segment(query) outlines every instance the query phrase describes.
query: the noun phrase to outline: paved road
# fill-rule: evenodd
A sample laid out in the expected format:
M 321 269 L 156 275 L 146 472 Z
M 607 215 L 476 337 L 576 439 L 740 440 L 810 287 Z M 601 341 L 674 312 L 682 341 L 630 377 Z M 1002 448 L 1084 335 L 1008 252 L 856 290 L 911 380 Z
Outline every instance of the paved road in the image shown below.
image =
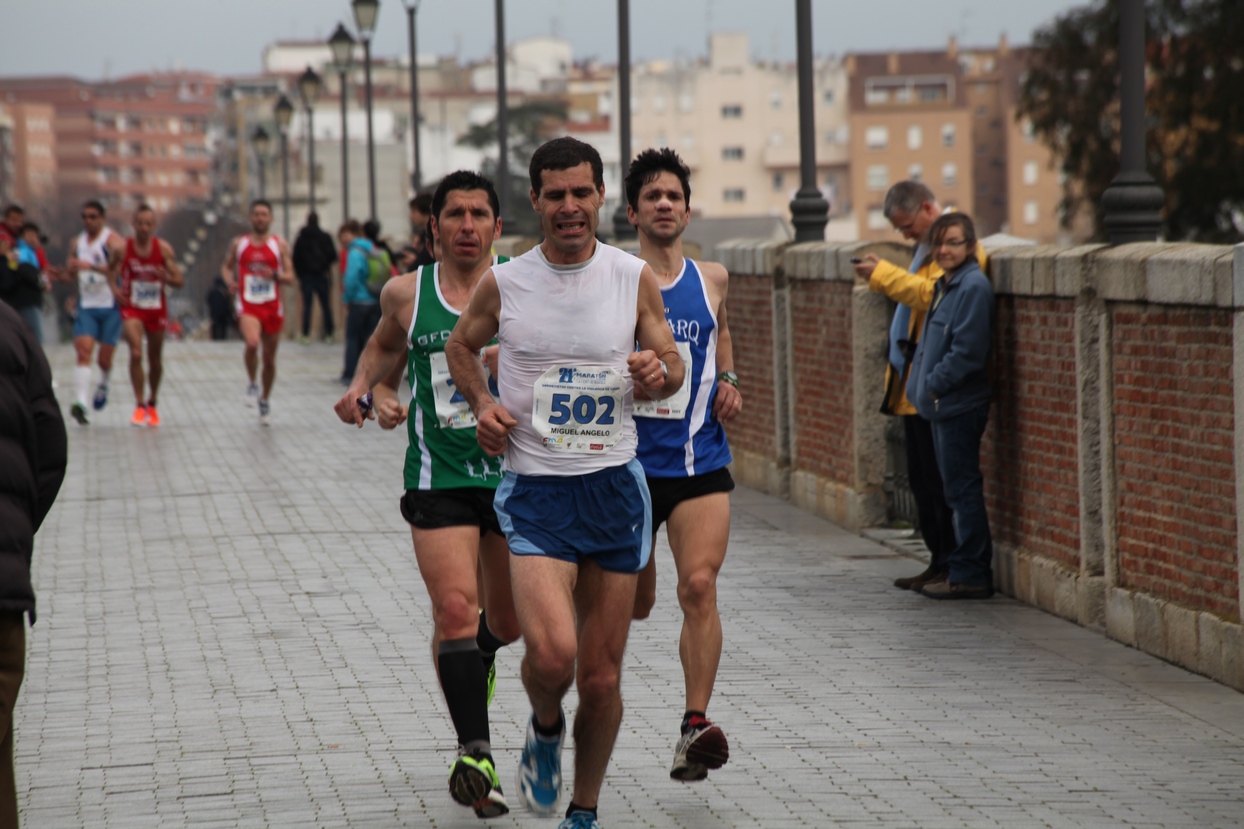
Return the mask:
M 245 407 L 239 343 L 171 344 L 160 430 L 133 430 L 122 370 L 110 405 L 87 429 L 71 424 L 69 477 L 35 547 L 40 619 L 30 638 L 28 672 L 18 708 L 19 797 L 26 827 L 470 827 L 480 822 L 449 800 L 444 784 L 455 743 L 429 660 L 430 612 L 398 508 L 404 435 L 346 428 L 333 419 L 339 349 L 283 344 L 270 429 Z M 735 492 L 731 550 L 719 584 L 726 646 L 711 713 L 731 737 L 732 762 L 701 785 L 682 785 L 666 777 L 683 701 L 676 643 L 680 623 L 664 540 L 658 552 L 663 575 L 656 611 L 632 630 L 623 689 L 627 708 L 601 806 L 606 829 L 629 827 L 1227 827 L 1244 825 L 1244 695 L 1006 598 L 971 604 L 935 603 L 888 585 L 921 565 L 752 490 Z M 517 676 L 521 645 L 502 653 L 492 736 L 504 782 L 511 781 L 528 710 Z M 51 355 L 67 406 L 72 354 L 62 348 Z M 554 827 L 519 810 L 492 826 Z

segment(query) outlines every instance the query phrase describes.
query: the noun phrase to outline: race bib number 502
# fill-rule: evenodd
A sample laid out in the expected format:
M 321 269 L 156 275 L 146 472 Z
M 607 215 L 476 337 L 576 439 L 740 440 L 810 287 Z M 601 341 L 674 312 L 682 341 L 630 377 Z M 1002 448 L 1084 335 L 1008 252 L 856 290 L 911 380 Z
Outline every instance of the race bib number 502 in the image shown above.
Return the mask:
M 612 368 L 595 366 L 557 366 L 546 371 L 536 381 L 533 398 L 532 424 L 546 447 L 553 451 L 589 454 L 606 452 L 619 442 L 623 433 L 623 407 L 626 384 L 624 377 Z

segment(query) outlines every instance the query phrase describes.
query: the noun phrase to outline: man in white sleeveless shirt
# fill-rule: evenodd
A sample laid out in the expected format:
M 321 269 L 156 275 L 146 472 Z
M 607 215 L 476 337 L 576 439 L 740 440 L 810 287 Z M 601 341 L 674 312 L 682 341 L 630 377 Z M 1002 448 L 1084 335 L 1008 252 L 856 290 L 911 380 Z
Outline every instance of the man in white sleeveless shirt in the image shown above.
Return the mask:
M 87 425 L 87 399 L 91 377 L 91 359 L 97 343 L 100 379 L 91 403 L 96 411 L 106 406 L 113 357 L 122 329 L 122 319 L 112 284 L 125 252 L 125 242 L 105 225 L 105 208 L 100 201 L 92 200 L 84 203 L 81 214 L 84 230 L 72 243 L 66 269 L 67 277 L 79 285 L 77 312 L 73 333 L 76 361 L 74 376 L 75 396 L 70 412 L 80 425 Z
M 561 829 L 599 829 L 595 808 L 621 719 L 620 673 L 639 573 L 647 563 L 651 546 L 651 506 L 642 468 L 635 457 L 637 440 L 631 411 L 635 386 L 657 400 L 675 393 L 683 382 L 684 368 L 665 318 L 655 274 L 644 261 L 595 240 L 604 191 L 601 158 L 592 146 L 568 137 L 550 141 L 534 152 L 530 166 L 532 206 L 540 216 L 544 242 L 529 253 L 487 271 L 444 348 L 453 380 L 476 414 L 478 443 L 491 455 L 505 453 L 505 475 L 493 504 L 512 551 L 511 576 L 519 624 L 526 646 L 521 675 L 533 707 L 518 773 L 518 793 L 531 811 L 547 815 L 558 810 L 561 785 L 560 754 L 566 728 L 560 702 L 574 681 L 581 700 L 575 718 L 575 789 Z M 479 352 L 495 335 L 500 343 L 498 380 L 500 403 L 491 396 Z

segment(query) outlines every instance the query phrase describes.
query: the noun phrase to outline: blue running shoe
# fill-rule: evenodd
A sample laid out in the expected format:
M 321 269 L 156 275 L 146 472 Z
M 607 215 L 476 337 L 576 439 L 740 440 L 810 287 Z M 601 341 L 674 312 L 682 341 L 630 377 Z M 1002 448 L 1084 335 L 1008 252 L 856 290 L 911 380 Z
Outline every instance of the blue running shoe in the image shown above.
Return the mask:
M 558 810 L 562 784 L 561 765 L 561 753 L 565 735 L 565 721 L 562 713 L 562 727 L 558 736 L 552 739 L 537 735 L 534 711 L 527 728 L 526 739 L 517 772 L 517 785 L 520 797 L 530 811 L 541 816 L 550 816 Z
M 100 383 L 97 387 L 92 402 L 93 408 L 97 411 L 102 410 L 106 405 L 108 397 L 109 386 L 104 383 Z
M 564 819 L 559 825 L 559 829 L 601 829 L 601 825 L 594 814 L 579 811 L 573 813 Z

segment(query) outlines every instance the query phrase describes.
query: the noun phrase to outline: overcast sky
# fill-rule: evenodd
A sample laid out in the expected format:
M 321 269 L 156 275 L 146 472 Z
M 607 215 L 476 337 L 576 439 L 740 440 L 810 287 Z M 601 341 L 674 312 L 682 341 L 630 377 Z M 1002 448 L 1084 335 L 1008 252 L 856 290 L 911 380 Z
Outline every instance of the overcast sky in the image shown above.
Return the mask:
M 263 46 L 277 39 L 325 39 L 341 20 L 351 26 L 349 0 L 3 0 L 4 47 L 0 49 L 0 75 L 69 74 L 88 80 L 178 66 L 224 74 L 258 72 Z M 1032 31 L 1085 0 L 813 0 L 814 48 L 818 55 L 891 49 L 938 48 L 954 33 L 964 45 L 989 45 L 1005 32 L 1013 45 L 1029 43 Z M 754 59 L 794 59 L 794 0 L 631 0 L 632 60 L 705 54 L 708 31 L 747 30 Z M 506 4 L 506 40 L 553 32 L 573 42 L 576 57 L 616 61 L 616 4 L 610 0 L 510 0 Z M 423 0 L 418 15 L 419 53 L 479 58 L 493 49 L 493 0 Z M 407 51 L 406 13 L 400 0 L 381 0 L 374 55 L 398 55 Z

